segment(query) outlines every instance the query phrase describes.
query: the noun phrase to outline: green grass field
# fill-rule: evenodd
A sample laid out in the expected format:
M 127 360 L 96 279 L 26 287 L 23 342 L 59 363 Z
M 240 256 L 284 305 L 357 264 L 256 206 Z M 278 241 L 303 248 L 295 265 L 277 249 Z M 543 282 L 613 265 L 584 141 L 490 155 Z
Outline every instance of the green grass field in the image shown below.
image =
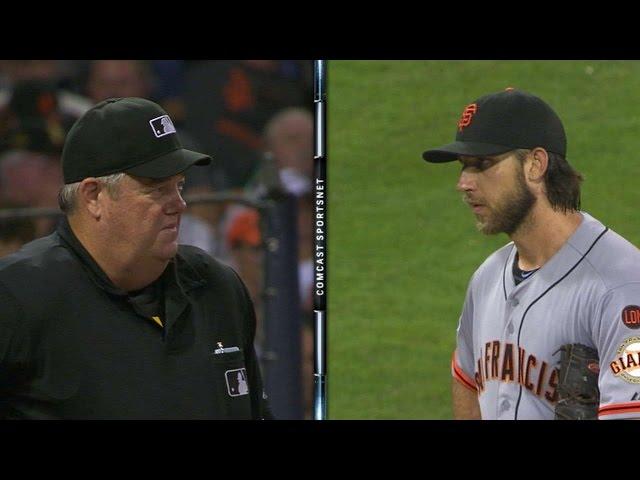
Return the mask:
M 469 276 L 492 251 L 509 241 L 505 235 L 487 237 L 476 232 L 474 219 L 454 188 L 460 168 L 457 164 L 434 165 L 422 161 L 423 150 L 453 141 L 459 116 L 464 106 L 482 95 L 512 86 L 535 94 L 546 100 L 561 117 L 568 135 L 568 159 L 585 177 L 582 193 L 582 208 L 631 241 L 640 246 L 640 215 L 638 211 L 640 168 L 640 62 L 606 61 L 329 61 L 328 76 L 329 272 L 328 343 L 329 419 L 450 419 L 450 361 L 455 342 L 455 331 Z

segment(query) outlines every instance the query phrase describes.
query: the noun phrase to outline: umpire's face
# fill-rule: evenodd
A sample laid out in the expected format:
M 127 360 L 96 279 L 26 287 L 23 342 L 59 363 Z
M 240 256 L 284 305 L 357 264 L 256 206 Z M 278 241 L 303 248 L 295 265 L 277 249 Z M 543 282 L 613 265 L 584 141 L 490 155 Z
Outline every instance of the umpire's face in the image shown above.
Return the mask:
M 108 227 L 109 235 L 108 241 L 129 260 L 155 260 L 165 262 L 169 260 L 176 254 L 178 245 L 178 235 L 181 215 L 187 206 L 181 195 L 184 184 L 184 174 L 174 176 L 157 180 L 127 175 L 121 181 L 114 195 L 104 195 L 103 200 L 103 217 Z

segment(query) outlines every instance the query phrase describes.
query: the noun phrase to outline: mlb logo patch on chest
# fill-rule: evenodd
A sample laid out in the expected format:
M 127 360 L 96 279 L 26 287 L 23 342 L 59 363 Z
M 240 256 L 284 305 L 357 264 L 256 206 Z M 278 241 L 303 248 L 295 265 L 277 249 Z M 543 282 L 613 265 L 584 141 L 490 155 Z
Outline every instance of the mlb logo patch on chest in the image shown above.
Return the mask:
M 246 395 L 249 393 L 249 389 L 247 379 L 247 373 L 245 368 L 239 368 L 241 369 L 228 370 L 225 372 L 225 376 L 228 393 L 231 397 Z

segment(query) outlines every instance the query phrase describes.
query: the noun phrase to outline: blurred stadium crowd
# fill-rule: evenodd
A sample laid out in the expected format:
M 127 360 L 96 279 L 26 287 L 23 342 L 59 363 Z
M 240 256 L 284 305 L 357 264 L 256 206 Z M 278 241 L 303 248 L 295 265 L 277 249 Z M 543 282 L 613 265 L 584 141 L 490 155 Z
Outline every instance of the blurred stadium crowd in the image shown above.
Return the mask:
M 279 188 L 295 196 L 298 204 L 298 274 L 302 315 L 302 343 L 305 417 L 310 419 L 313 373 L 311 183 L 313 164 L 313 61 L 261 60 L 191 61 L 173 60 L 0 60 L 0 210 L 30 207 L 57 208 L 57 196 L 62 183 L 60 158 L 66 134 L 77 118 L 97 102 L 113 97 L 144 97 L 159 103 L 170 115 L 186 148 L 207 153 L 213 157 L 212 165 L 188 171 L 185 195 L 222 192 L 257 198 L 265 188 Z M 233 202 L 190 205 L 181 222 L 180 243 L 195 245 L 235 268 L 246 283 L 255 304 L 259 325 L 262 319 L 264 252 L 258 210 Z M 0 257 L 11 253 L 27 242 L 50 233 L 55 229 L 57 219 L 50 216 L 32 218 L 0 218 Z

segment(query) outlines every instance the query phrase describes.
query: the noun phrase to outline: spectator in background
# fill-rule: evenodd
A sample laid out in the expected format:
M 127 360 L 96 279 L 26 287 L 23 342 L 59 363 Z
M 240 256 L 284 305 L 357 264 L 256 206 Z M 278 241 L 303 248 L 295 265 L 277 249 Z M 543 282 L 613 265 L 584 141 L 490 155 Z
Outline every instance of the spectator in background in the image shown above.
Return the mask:
M 187 178 L 185 193 L 210 193 L 223 190 L 241 193 L 255 178 L 264 159 L 265 146 L 263 136 L 265 126 L 275 113 L 289 106 L 311 106 L 313 99 L 311 85 L 312 61 L 245 60 L 195 61 L 185 63 L 184 103 L 185 107 L 185 127 L 197 140 L 202 150 L 213 156 L 214 162 L 204 169 L 203 175 Z M 245 211 L 243 206 L 230 204 L 191 206 L 191 212 L 213 225 L 222 238 L 226 237 L 236 215 Z M 232 259 L 237 259 L 239 255 L 231 255 Z
M 298 198 L 298 239 L 299 275 L 301 290 L 301 303 L 311 322 L 312 310 L 313 253 L 312 230 L 312 202 L 311 185 L 313 173 L 313 132 L 314 124 L 312 115 L 309 111 L 299 108 L 287 108 L 274 116 L 268 123 L 265 129 L 265 135 L 266 147 L 273 159 L 279 173 L 279 179 L 284 189 Z
M 152 60 L 150 65 L 154 78 L 153 97 L 169 114 L 174 121 L 174 124 L 184 127 L 184 123 L 186 112 L 183 98 L 184 92 L 185 60 Z
M 10 100 L 0 112 L 0 202 L 17 207 L 57 208 L 57 193 L 62 184 L 59 161 L 66 134 L 76 117 L 68 110 L 63 110 L 58 90 L 52 82 L 40 78 L 24 80 L 20 78 L 11 88 Z M 41 217 L 33 220 L 34 233 L 36 237 L 49 234 L 55 227 L 56 219 L 51 217 Z
M 14 83 L 27 80 L 58 80 L 60 76 L 59 67 L 59 62 L 55 60 L 4 60 L 0 62 L 0 74 L 2 78 L 2 88 L 11 88 Z
M 0 62 L 0 112 L 4 111 L 12 100 L 16 87 L 23 84 L 35 84 L 45 86 L 54 93 L 57 110 L 61 116 L 74 119 L 78 118 L 91 107 L 91 102 L 74 92 L 63 87 L 67 70 L 62 61 L 48 60 L 6 60 Z
M 150 70 L 145 62 L 136 60 L 97 60 L 89 62 L 86 88 L 86 93 L 94 104 L 109 98 L 120 97 L 133 97 L 150 98 L 153 84 Z
M 313 118 L 310 112 L 301 108 L 288 108 L 278 113 L 270 120 L 265 129 L 266 148 L 272 155 L 280 172 L 281 180 L 294 188 L 297 184 L 304 185 L 311 180 L 313 173 L 313 131 L 314 125 Z
M 298 279 L 302 318 L 301 340 L 303 363 L 302 367 L 303 383 L 303 398 L 306 418 L 311 418 L 312 411 L 313 367 L 313 288 L 312 201 L 311 182 L 313 166 L 313 118 L 310 112 L 297 108 L 288 108 L 278 113 L 267 123 L 264 133 L 264 140 L 268 160 L 263 161 L 263 167 L 256 179 L 256 184 L 251 185 L 256 195 L 263 195 L 266 189 L 265 184 L 271 184 L 270 188 L 281 189 L 297 198 L 298 226 L 297 230 L 298 250 Z M 262 291 L 263 287 L 263 260 L 261 232 L 258 213 L 255 209 L 244 208 L 237 212 L 230 222 L 227 237 L 228 244 L 239 272 L 246 284 L 254 303 L 260 324 L 263 317 Z M 275 167 L 276 179 L 271 178 L 269 164 Z
M 26 207 L 57 208 L 57 194 L 63 183 L 60 171 L 59 157 L 27 150 L 11 150 L 0 155 L 0 203 L 13 205 L 15 207 Z M 53 231 L 56 225 L 56 219 L 49 217 L 39 217 L 34 220 L 35 237 L 47 235 Z
M 261 160 L 264 149 L 262 133 L 267 122 L 275 113 L 289 106 L 311 106 L 312 95 L 304 75 L 296 71 L 295 65 L 311 67 L 311 60 L 298 64 L 288 61 L 264 60 L 232 60 L 228 61 L 211 61 L 189 62 L 186 69 L 185 88 L 186 126 L 206 151 L 220 159 L 221 169 L 210 168 L 209 178 L 203 180 L 200 185 L 212 189 L 241 189 L 255 172 Z
M 264 278 L 262 244 L 262 239 L 259 214 L 255 209 L 244 208 L 242 212 L 236 215 L 227 233 L 226 242 L 232 257 L 234 266 L 243 280 L 247 288 L 254 305 L 257 321 L 256 341 L 259 346 L 263 345 L 264 337 L 262 321 L 264 317 L 264 307 L 263 296 Z
M 86 82 L 85 91 L 94 103 L 113 97 L 140 97 L 150 99 L 161 105 L 168 113 L 177 127 L 182 126 L 185 115 L 185 111 L 182 96 L 184 89 L 184 61 L 178 60 L 154 60 L 150 61 L 136 60 L 93 60 L 86 65 Z
M 311 182 L 313 167 L 313 117 L 309 111 L 299 108 L 291 107 L 278 112 L 267 124 L 264 131 L 265 157 L 261 163 L 262 167 L 247 188 L 252 196 L 264 196 L 267 189 L 280 189 L 298 197 L 298 232 L 300 261 L 312 264 L 311 213 Z M 238 206 L 233 216 L 229 221 L 227 237 L 229 245 L 234 251 L 233 255 L 240 269 L 245 271 L 255 269 L 260 262 L 252 251 L 260 246 L 260 238 L 257 212 L 253 209 Z M 258 278 L 257 274 L 247 272 L 247 278 Z M 242 251 L 240 247 L 247 247 L 249 251 Z M 259 289 L 255 288 L 256 296 Z
M 0 108 L 0 151 L 11 149 L 23 149 L 57 156 L 61 154 L 66 134 L 70 127 L 79 117 L 78 112 L 66 109 L 61 102 L 60 92 L 51 81 L 35 80 L 24 80 L 12 85 L 9 101 Z

